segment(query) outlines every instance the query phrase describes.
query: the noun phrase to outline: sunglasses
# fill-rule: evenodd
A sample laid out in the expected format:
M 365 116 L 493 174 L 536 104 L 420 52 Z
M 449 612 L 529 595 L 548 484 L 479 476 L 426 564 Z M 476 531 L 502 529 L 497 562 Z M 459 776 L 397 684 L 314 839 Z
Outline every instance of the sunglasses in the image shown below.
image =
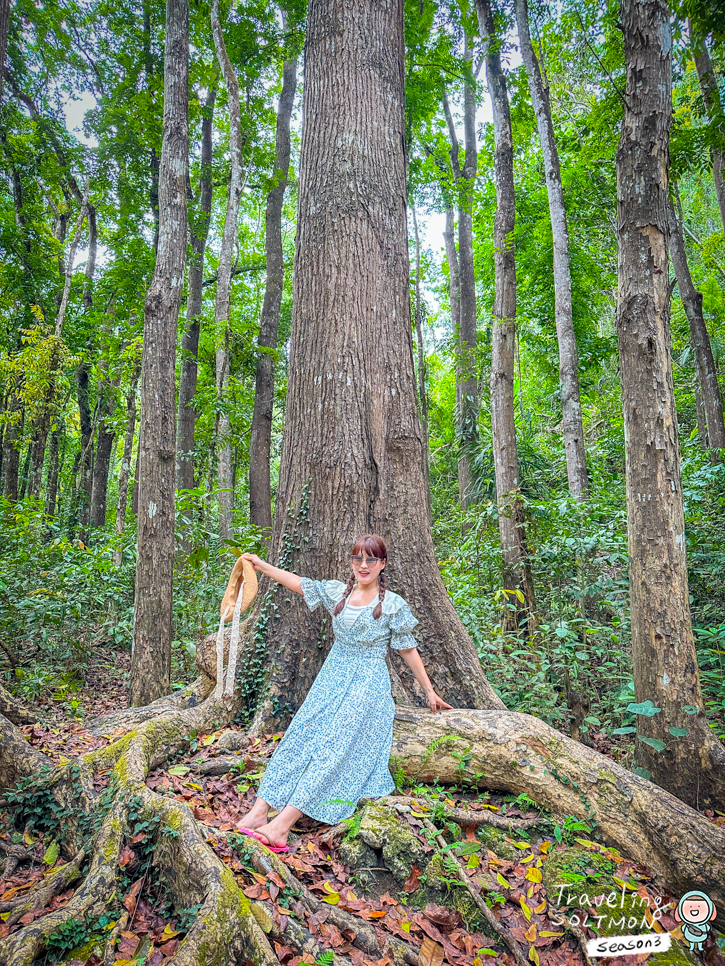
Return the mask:
M 381 558 L 373 556 L 367 558 L 367 562 L 369 566 L 373 567 L 381 562 Z M 351 555 L 351 559 L 353 563 L 359 565 L 363 563 L 363 556 L 356 554 Z

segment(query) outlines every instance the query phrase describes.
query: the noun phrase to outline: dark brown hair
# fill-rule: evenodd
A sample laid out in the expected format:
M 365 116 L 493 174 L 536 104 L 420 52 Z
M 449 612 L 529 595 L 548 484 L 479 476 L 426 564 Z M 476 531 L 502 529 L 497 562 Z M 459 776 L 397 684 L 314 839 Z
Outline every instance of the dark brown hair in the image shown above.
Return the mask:
M 368 556 L 375 556 L 383 560 L 387 561 L 387 548 L 385 542 L 380 536 L 373 534 L 366 534 L 359 538 L 351 550 L 351 554 L 364 554 Z M 387 580 L 382 569 L 379 575 L 379 600 L 373 612 L 373 618 L 378 619 L 382 613 L 382 604 L 386 592 Z M 347 583 L 343 597 L 333 610 L 333 615 L 338 615 L 343 609 L 348 598 L 354 587 L 356 578 L 353 572 Z

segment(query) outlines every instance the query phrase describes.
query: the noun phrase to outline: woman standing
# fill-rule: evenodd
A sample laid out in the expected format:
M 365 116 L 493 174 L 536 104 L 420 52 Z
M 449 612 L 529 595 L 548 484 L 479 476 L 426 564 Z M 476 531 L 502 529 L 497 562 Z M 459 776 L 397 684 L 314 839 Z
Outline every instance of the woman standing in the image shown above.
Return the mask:
M 357 541 L 351 552 L 352 574 L 347 584 L 336 580 L 314 581 L 274 567 L 253 554 L 243 555 L 261 572 L 303 596 L 311 611 L 321 604 L 333 615 L 334 645 L 308 693 L 269 762 L 252 809 L 247 813 L 242 833 L 251 835 L 276 851 L 285 851 L 289 830 L 301 815 L 332 825 L 353 814 L 357 801 L 363 797 L 377 798 L 390 794 L 395 788 L 388 765 L 392 745 L 394 709 L 389 675 L 385 661 L 388 644 L 399 651 L 426 693 L 432 712 L 451 707 L 435 693 L 416 649 L 418 645 L 410 632 L 418 623 L 403 598 L 386 589 L 387 548 L 381 537 L 367 534 Z M 280 810 L 270 823 L 266 821 L 270 807 Z

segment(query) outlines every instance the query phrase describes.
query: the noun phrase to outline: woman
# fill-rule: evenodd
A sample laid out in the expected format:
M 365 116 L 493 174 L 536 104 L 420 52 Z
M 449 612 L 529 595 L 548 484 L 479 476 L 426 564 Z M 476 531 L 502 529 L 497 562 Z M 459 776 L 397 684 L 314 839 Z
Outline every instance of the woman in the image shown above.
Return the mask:
M 425 691 L 431 711 L 450 707 L 434 691 L 416 649 L 417 644 L 410 632 L 418 623 L 403 598 L 386 589 L 387 548 L 381 537 L 367 534 L 357 541 L 351 552 L 352 574 L 346 585 L 336 580 L 314 581 L 274 567 L 253 554 L 243 555 L 261 572 L 303 596 L 311 611 L 321 604 L 333 615 L 334 645 L 306 697 L 274 753 L 259 786 L 257 798 L 239 831 L 259 839 L 274 851 L 289 851 L 285 843 L 290 829 L 302 814 L 332 826 L 352 814 L 360 797 L 383 797 L 396 789 L 388 768 L 393 732 L 394 706 L 385 658 L 388 644 L 399 651 Z M 267 821 L 270 806 L 280 810 L 272 821 Z

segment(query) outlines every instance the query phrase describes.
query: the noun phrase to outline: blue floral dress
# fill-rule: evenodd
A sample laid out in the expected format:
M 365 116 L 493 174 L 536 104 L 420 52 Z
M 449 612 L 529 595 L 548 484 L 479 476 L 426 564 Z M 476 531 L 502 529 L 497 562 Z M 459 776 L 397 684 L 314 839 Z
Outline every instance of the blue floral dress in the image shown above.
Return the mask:
M 358 800 L 363 797 L 378 798 L 389 794 L 396 789 L 388 766 L 392 744 L 395 706 L 386 661 L 387 645 L 400 650 L 418 646 L 410 632 L 418 623 L 403 598 L 387 589 L 379 619 L 372 618 L 378 597 L 363 609 L 348 630 L 339 614 L 331 619 L 336 639 L 317 677 L 270 760 L 259 787 L 258 795 L 279 811 L 288 803 L 318 821 L 332 825 L 353 814 Z M 323 604 L 330 614 L 343 596 L 346 584 L 338 580 L 316 581 L 302 577 L 303 596 L 311 611 Z

